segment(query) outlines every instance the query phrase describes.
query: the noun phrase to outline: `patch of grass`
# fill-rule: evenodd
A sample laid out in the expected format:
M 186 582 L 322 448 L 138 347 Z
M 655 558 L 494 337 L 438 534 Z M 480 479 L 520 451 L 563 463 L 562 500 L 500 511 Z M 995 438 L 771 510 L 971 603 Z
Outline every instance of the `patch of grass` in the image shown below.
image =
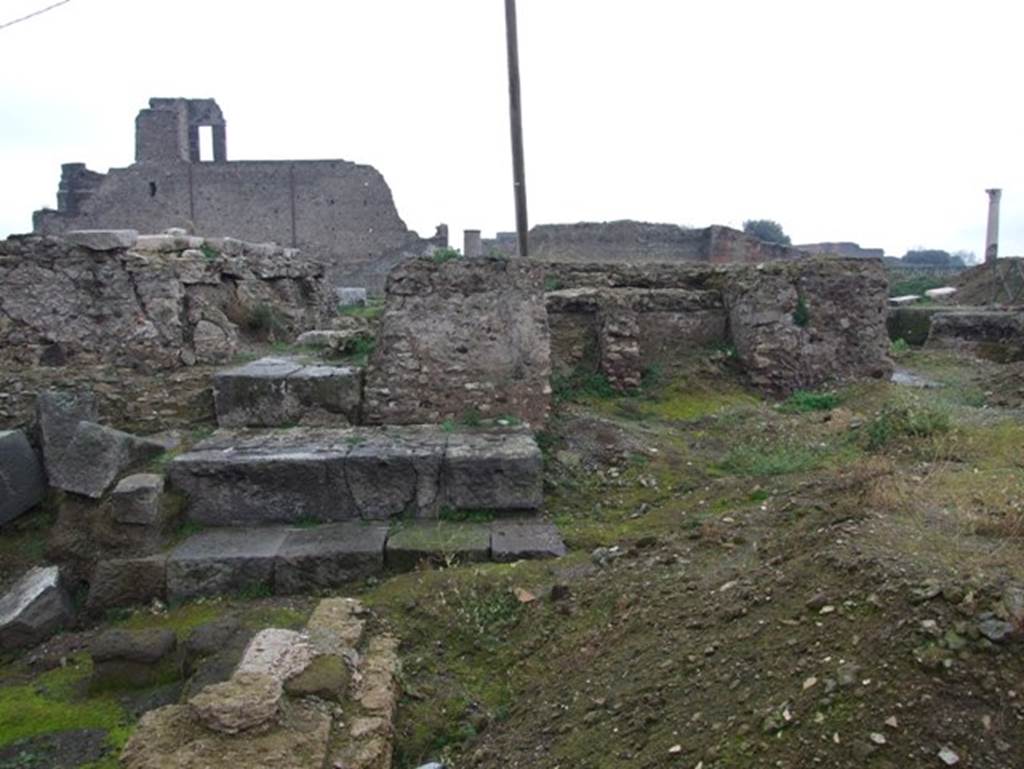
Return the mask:
M 493 521 L 495 516 L 493 511 L 481 509 L 455 509 L 444 505 L 440 510 L 438 514 L 438 520 L 448 522 L 487 523 Z
M 220 258 L 221 254 L 218 250 L 205 243 L 199 249 L 202 253 L 205 259 L 209 262 L 213 262 Z
M 245 613 L 243 617 L 243 624 L 248 627 L 254 629 L 272 628 L 297 629 L 303 628 L 308 620 L 310 612 L 305 609 L 287 606 L 264 606 Z
M 39 676 L 33 685 L 0 687 L 0 744 L 8 744 L 47 733 L 84 729 L 121 730 L 127 726 L 128 716 L 111 696 L 85 696 L 85 683 L 92 671 L 92 662 L 86 653 L 74 656 L 67 667 L 55 669 Z
M 170 607 L 167 612 L 154 613 L 144 609 L 139 610 L 124 618 L 115 622 L 113 626 L 134 630 L 156 628 L 165 628 L 173 630 L 181 641 L 193 628 L 217 619 L 225 613 L 226 605 L 219 601 L 185 603 Z
M 429 258 L 436 263 L 443 263 L 462 258 L 462 253 L 457 249 L 448 247 L 434 249 Z
M 482 422 L 482 416 L 478 410 L 471 409 L 465 412 L 464 412 L 460 420 L 461 424 L 468 427 L 475 428 L 481 426 Z
M 382 303 L 369 303 L 363 306 L 357 305 L 340 306 L 337 313 L 341 316 L 368 319 L 374 319 L 383 315 L 385 308 Z
M 890 353 L 894 356 L 901 356 L 909 352 L 910 346 L 906 340 L 901 338 L 891 342 L 890 347 Z
M 951 427 L 949 412 L 931 404 L 908 400 L 903 402 L 885 404 L 866 427 L 867 448 L 872 451 L 879 451 L 899 439 L 928 437 L 948 432 Z
M 923 297 L 926 291 L 947 286 L 950 276 L 914 275 L 916 276 L 890 281 L 889 297 L 912 295 L 919 295 Z
M 544 290 L 547 292 L 558 291 L 564 287 L 562 281 L 556 277 L 552 276 L 547 276 L 544 281 Z
M 603 373 L 583 370 L 579 368 L 567 375 L 555 375 L 550 379 L 555 402 L 571 401 L 576 402 L 592 399 L 606 399 L 613 398 L 619 395 L 608 379 Z
M 837 407 L 842 400 L 836 392 L 815 392 L 798 390 L 780 404 L 779 409 L 785 413 L 806 413 L 816 411 L 828 411 Z
M 272 590 L 271 585 L 265 582 L 253 582 L 243 586 L 237 591 L 236 595 L 239 600 L 246 601 L 250 601 L 268 598 L 272 596 Z
M 349 343 L 346 353 L 346 357 L 350 357 L 359 365 L 366 365 L 369 359 L 372 355 L 376 347 L 376 339 L 373 337 L 358 337 Z
M 736 446 L 717 464 L 717 469 L 731 475 L 755 477 L 762 477 L 783 475 L 814 470 L 822 466 L 826 458 L 823 449 L 783 442 L 773 445 L 758 445 L 748 444 Z
M 796 307 L 792 315 L 793 322 L 799 327 L 804 328 L 810 323 L 810 311 L 803 297 L 799 295 Z
M 443 432 L 447 433 L 451 433 L 455 431 L 456 427 L 454 420 L 449 418 L 444 420 L 441 424 L 441 428 Z

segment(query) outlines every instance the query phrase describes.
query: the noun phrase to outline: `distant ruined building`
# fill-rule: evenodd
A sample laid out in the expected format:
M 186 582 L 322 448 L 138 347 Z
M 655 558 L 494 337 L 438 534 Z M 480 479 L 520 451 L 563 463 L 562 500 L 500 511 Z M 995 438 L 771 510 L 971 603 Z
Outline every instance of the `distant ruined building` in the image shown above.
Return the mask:
M 820 243 L 796 245 L 795 248 L 813 255 L 827 255 L 856 258 L 885 258 L 884 250 L 880 248 L 862 248 L 859 244 L 852 242 L 825 242 Z
M 336 285 L 364 285 L 379 293 L 388 270 L 401 259 L 447 245 L 447 228 L 441 224 L 433 239 L 423 239 L 408 228 L 398 214 L 389 187 L 380 173 L 371 166 L 340 160 L 236 161 L 227 160 L 226 122 L 214 99 L 153 98 L 136 118 L 135 164 L 103 174 L 88 170 L 83 162 L 63 164 L 56 209 L 37 210 L 32 217 L 35 233 L 56 235 L 75 229 L 126 228 L 155 233 L 171 227 L 182 227 L 199 234 L 233 237 L 251 242 L 272 242 L 301 249 L 307 257 L 325 263 L 328 281 Z M 206 127 L 212 132 L 213 159 L 205 160 L 200 156 L 200 131 Z

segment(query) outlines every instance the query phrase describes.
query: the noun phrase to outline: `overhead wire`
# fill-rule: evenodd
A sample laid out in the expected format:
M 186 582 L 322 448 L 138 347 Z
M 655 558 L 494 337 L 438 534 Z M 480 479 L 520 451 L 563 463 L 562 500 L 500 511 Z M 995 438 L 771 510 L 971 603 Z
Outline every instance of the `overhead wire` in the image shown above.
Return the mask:
M 70 2 L 72 0 L 60 0 L 60 1 L 18 18 L 0 24 L 0 30 L 1 30 L 40 15 Z

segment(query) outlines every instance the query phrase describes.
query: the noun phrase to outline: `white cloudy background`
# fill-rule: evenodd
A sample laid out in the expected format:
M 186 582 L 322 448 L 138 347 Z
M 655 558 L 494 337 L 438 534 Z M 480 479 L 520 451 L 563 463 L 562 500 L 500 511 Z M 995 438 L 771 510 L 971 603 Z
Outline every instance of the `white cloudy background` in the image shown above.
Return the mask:
M 1020 82 L 1024 5 L 1017 0 L 690 0 L 519 0 L 528 189 L 531 223 L 630 218 L 702 226 L 715 222 L 739 226 L 745 218 L 776 218 L 796 241 L 851 240 L 898 255 L 914 246 L 983 252 L 987 186 L 1004 187 L 1001 254 L 1024 254 L 1024 106 Z M 341 158 L 373 164 L 387 177 L 405 222 L 425 235 L 441 220 L 451 224 L 455 244 L 462 228 L 512 229 L 513 221 L 502 0 L 204 0 L 73 0 L 49 13 L 0 31 L 0 235 L 30 230 L 32 209 L 54 204 L 60 163 L 81 160 L 97 171 L 133 162 L 133 118 L 150 96 L 215 97 L 226 113 L 229 159 Z M 49 4 L 53 0 L 0 0 L 0 23 Z

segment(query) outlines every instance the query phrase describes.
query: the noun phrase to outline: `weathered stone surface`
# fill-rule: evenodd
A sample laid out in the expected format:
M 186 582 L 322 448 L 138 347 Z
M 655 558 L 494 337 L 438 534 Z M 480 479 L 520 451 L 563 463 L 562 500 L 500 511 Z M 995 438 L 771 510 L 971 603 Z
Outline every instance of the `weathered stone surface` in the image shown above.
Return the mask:
M 543 501 L 542 478 L 543 462 L 541 452 L 532 435 L 526 431 L 506 431 L 454 433 L 450 435 L 443 469 L 443 478 L 447 505 L 458 509 L 529 510 L 539 508 Z
M 163 453 L 163 446 L 159 443 L 134 436 L 124 432 L 93 423 L 84 421 L 79 423 L 70 441 L 54 460 L 48 460 L 47 469 L 51 486 L 97 499 L 103 495 L 123 472 Z
M 276 557 L 274 578 L 275 592 L 279 594 L 295 594 L 338 587 L 344 584 L 382 571 L 384 563 L 384 546 L 387 535 L 387 526 L 367 524 L 360 522 L 346 522 L 290 531 Z
M 148 604 L 155 600 L 166 600 L 166 572 L 167 556 L 162 554 L 143 558 L 108 559 L 97 563 L 90 582 L 86 608 L 92 614 L 106 609 Z
M 977 309 L 935 313 L 932 317 L 926 346 L 930 348 L 959 350 L 985 358 L 1005 363 L 1024 360 L 1024 310 L 999 310 Z
M 139 236 L 137 230 L 70 230 L 65 235 L 66 239 L 73 244 L 94 251 L 112 251 L 120 249 L 129 249 L 135 246 Z
M 42 501 L 46 487 L 46 480 L 40 460 L 23 432 L 16 430 L 0 432 L 0 525 L 16 518 Z
M 445 454 L 448 436 L 436 427 L 407 427 L 402 429 L 371 431 L 362 431 L 344 461 L 345 475 L 357 515 L 367 520 L 383 520 L 405 514 L 417 517 L 435 517 L 441 504 L 440 481 L 442 458 Z
M 320 601 L 307 623 L 306 633 L 317 653 L 345 656 L 360 645 L 365 627 L 365 609 L 358 600 L 349 598 L 328 598 Z
M 169 600 L 180 600 L 202 596 L 221 595 L 259 586 L 272 587 L 274 561 L 288 533 L 287 529 L 280 527 L 254 529 L 214 529 L 202 532 L 188 539 L 169 554 L 167 565 L 167 590 Z
M 441 263 L 428 259 L 412 259 L 396 267 L 388 277 L 386 308 L 381 319 L 377 347 L 366 372 L 364 419 L 371 424 L 431 424 L 477 412 L 485 416 L 513 415 L 540 428 L 545 422 L 549 406 L 550 344 L 543 290 L 543 266 L 528 260 L 480 259 L 456 259 Z
M 284 523 L 308 520 L 336 521 L 354 518 L 355 510 L 346 483 L 343 463 L 356 435 L 348 430 L 318 430 L 301 428 L 267 433 L 221 430 L 169 464 L 169 477 L 174 487 L 186 494 L 189 500 L 188 514 L 191 519 L 204 524 L 234 526 L 276 522 Z
M 494 521 L 491 526 L 491 559 L 498 562 L 511 562 L 516 560 L 560 557 L 566 554 L 566 547 L 556 526 L 551 522 L 522 520 Z
M 52 635 L 71 619 L 72 609 L 69 597 L 60 582 L 60 574 L 57 566 L 32 568 L 0 598 L 0 649 L 6 650 L 35 645 Z
M 211 730 L 223 734 L 233 735 L 247 730 L 270 726 L 278 718 L 284 689 L 280 679 L 265 673 L 247 672 L 238 672 L 229 681 L 210 685 L 189 700 L 189 707 L 202 725 Z
M 346 366 L 307 365 L 291 359 L 277 358 L 265 358 L 219 373 L 214 377 L 214 392 L 218 423 L 227 427 L 278 427 L 299 424 L 348 424 L 358 422 L 362 395 L 361 370 Z
M 58 238 L 26 236 L 0 240 L 0 317 L 0 361 L 50 365 L 111 363 L 121 365 L 174 368 L 201 362 L 221 362 L 234 353 L 240 343 L 286 334 L 290 338 L 300 331 L 321 325 L 327 303 L 322 266 L 283 252 L 267 255 L 248 243 L 234 257 L 219 253 L 200 238 L 153 235 L 152 245 L 161 244 L 158 250 L 120 248 L 108 251 L 90 251 Z
M 351 675 L 345 659 L 340 655 L 317 655 L 304 670 L 286 681 L 284 687 L 286 692 L 293 697 L 314 696 L 324 700 L 338 701 L 344 696 L 348 688 Z
M 124 769 L 244 769 L 263 767 L 278 769 L 307 769 L 325 766 L 331 723 L 330 716 L 314 705 L 298 702 L 287 708 L 274 728 L 264 732 L 257 729 L 229 735 L 208 730 L 194 718 L 190 706 L 172 705 L 146 713 L 122 752 L 121 763 Z
M 306 635 L 292 630 L 276 628 L 267 628 L 256 634 L 249 643 L 236 670 L 235 676 L 246 674 L 256 674 L 265 675 L 282 683 L 305 670 L 314 659 L 314 649 Z
M 112 511 L 115 520 L 121 523 L 148 526 L 159 526 L 163 524 L 160 501 L 164 488 L 164 479 L 162 475 L 149 473 L 131 475 L 124 478 L 116 485 L 111 496 Z
M 104 632 L 89 644 L 89 653 L 93 660 L 92 682 L 94 687 L 146 687 L 160 683 L 175 672 L 176 665 L 172 655 L 176 648 L 176 637 L 173 630 L 155 629 L 133 630 L 115 629 Z
M 57 462 L 72 440 L 80 423 L 84 421 L 95 423 L 98 419 L 98 409 L 95 398 L 91 392 L 86 390 L 46 390 L 39 393 L 36 402 L 36 419 L 39 429 L 44 456 L 44 462 L 48 472 L 51 464 Z
M 407 523 L 390 535 L 386 548 L 386 562 L 389 568 L 401 571 L 414 569 L 422 562 L 439 563 L 443 564 L 455 562 L 459 563 L 487 561 L 490 554 L 490 524 L 477 524 L 446 522 L 431 522 L 421 521 Z
M 365 306 L 367 302 L 367 289 L 359 287 L 335 287 L 335 293 L 339 306 L 343 307 L 358 306 Z

